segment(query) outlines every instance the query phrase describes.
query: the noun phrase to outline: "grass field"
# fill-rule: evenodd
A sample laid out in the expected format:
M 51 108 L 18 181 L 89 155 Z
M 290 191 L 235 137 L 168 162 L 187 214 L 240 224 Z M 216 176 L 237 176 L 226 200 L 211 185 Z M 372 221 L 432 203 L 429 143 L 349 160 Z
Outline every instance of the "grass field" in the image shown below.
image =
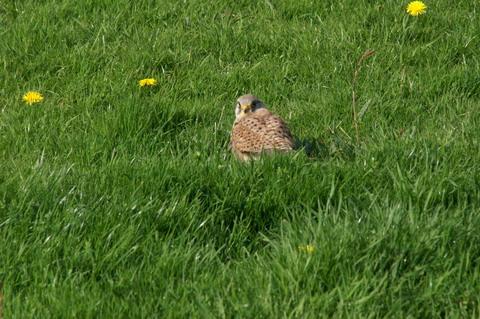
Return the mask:
M 427 1 L 427 13 L 413 18 L 404 11 L 408 2 L 352 0 L 323 1 L 305 0 L 138 1 L 116 0 L 0 1 L 0 280 L 3 284 L 4 318 L 78 317 L 83 318 L 171 317 L 270 318 L 367 317 L 480 318 L 480 24 L 478 0 Z M 253 92 L 287 121 L 294 135 L 312 152 L 266 158 L 249 164 L 238 163 L 227 150 L 236 97 Z M 369 48 L 376 54 L 363 62 L 356 83 L 359 141 L 352 120 L 352 77 L 358 58 Z M 31 89 L 44 95 L 43 102 L 27 106 L 21 97 Z M 137 81 L 150 77 L 158 79 L 158 86 L 140 88 Z

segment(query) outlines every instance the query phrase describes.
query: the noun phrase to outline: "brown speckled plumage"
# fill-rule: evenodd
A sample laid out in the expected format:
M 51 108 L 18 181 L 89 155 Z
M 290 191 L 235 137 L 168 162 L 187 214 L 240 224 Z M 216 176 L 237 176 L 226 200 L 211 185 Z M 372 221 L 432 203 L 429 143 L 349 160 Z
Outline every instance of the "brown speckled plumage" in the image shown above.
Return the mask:
M 252 158 L 256 158 L 262 153 L 268 153 L 273 151 L 286 152 L 293 150 L 293 138 L 285 122 L 279 117 L 273 114 L 261 105 L 257 110 L 253 106 L 251 111 L 245 112 L 240 117 L 238 114 L 232 129 L 231 138 L 231 148 L 236 157 L 242 160 L 248 160 Z M 260 102 L 255 96 L 246 96 L 251 100 Z

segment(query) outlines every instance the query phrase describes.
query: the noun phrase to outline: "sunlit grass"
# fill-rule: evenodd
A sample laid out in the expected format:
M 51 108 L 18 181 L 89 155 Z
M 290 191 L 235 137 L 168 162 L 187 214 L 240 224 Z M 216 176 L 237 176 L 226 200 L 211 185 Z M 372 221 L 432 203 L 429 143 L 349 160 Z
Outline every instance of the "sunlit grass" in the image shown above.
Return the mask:
M 0 3 L 0 162 L 0 280 L 3 284 L 4 317 L 272 317 L 420 317 L 479 317 L 480 206 L 479 129 L 480 74 L 478 1 L 428 2 L 428 12 L 417 19 L 407 16 L 405 3 L 390 1 L 377 4 L 366 1 L 199 1 L 26 1 Z M 303 150 L 294 155 L 269 158 L 245 165 L 237 162 L 227 150 L 236 97 L 247 92 L 258 95 L 271 110 L 285 118 Z M 358 137 L 352 119 L 352 82 L 357 60 L 368 48 L 376 53 L 363 63 L 355 84 Z M 22 98 L 33 87 L 45 97 L 41 103 L 28 108 Z M 145 78 L 155 80 L 155 87 L 138 87 Z

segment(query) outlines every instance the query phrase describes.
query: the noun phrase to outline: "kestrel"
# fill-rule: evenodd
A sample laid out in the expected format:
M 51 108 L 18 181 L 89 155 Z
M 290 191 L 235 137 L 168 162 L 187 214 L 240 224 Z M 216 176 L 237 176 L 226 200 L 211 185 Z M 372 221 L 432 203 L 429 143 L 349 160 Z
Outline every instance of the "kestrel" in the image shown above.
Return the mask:
M 263 153 L 271 153 L 275 151 L 282 152 L 290 152 L 293 148 L 293 139 L 289 129 L 283 120 L 279 117 L 270 112 L 258 98 L 252 95 L 244 95 L 237 99 L 235 110 L 236 115 L 231 134 L 231 148 L 235 156 L 239 159 L 245 161 L 258 158 Z

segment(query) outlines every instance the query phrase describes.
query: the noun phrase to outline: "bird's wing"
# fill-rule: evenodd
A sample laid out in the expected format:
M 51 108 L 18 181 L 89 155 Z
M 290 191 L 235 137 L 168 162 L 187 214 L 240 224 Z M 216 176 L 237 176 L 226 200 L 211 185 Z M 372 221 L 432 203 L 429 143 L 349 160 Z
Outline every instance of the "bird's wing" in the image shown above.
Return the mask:
M 280 150 L 287 151 L 292 150 L 293 146 L 293 138 L 290 131 L 284 121 L 279 117 L 275 115 L 270 116 L 266 117 L 266 132 L 264 140 L 264 144 L 263 148 L 267 150 Z
M 293 149 L 293 139 L 287 126 L 282 119 L 277 116 L 273 115 L 269 112 L 256 112 L 242 119 L 235 124 L 232 131 L 232 147 L 237 151 L 244 153 L 259 153 L 263 151 L 279 150 L 286 151 Z

